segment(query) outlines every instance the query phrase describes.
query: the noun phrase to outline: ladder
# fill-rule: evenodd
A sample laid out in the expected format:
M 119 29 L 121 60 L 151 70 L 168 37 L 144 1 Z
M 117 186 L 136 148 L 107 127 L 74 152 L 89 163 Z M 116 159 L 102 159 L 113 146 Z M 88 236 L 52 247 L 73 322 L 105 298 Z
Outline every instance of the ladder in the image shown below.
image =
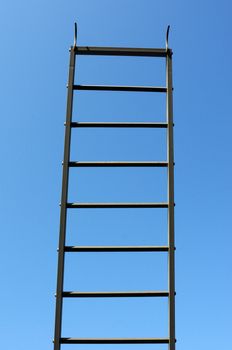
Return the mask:
M 172 51 L 168 46 L 169 25 L 166 34 L 166 48 L 131 48 L 109 47 L 88 47 L 76 45 L 77 28 L 75 23 L 74 45 L 70 49 L 70 58 L 68 86 L 64 152 L 60 220 L 60 229 L 58 255 L 58 268 L 56 298 L 55 331 L 54 338 L 54 350 L 61 350 L 61 344 L 167 344 L 169 350 L 175 350 L 175 291 L 174 258 L 175 249 L 174 242 L 174 181 L 173 122 Z M 63 298 L 104 298 L 119 297 L 168 297 L 168 338 L 67 338 L 62 337 L 62 312 Z M 79 252 L 168 252 L 168 291 L 163 291 L 94 292 L 63 291 L 65 254 Z M 66 232 L 67 210 L 71 208 L 167 208 L 168 214 L 168 246 L 66 246 Z M 69 171 L 70 167 L 167 167 L 167 182 L 168 195 L 167 202 L 131 203 L 68 203 L 68 191 Z M 167 161 L 70 161 L 71 134 L 72 128 L 162 128 L 167 130 Z M 73 97 L 75 90 L 132 91 L 166 93 L 166 122 L 84 122 L 72 121 Z M 163 57 L 166 61 L 166 87 L 140 86 L 118 86 L 76 85 L 74 81 L 76 55 L 132 56 L 155 57 Z

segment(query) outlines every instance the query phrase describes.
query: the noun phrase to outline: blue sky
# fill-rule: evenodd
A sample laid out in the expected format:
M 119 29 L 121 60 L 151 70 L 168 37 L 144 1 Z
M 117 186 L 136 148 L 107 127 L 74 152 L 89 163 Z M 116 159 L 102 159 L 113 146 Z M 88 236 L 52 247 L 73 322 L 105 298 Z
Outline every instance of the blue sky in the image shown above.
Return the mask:
M 1 146 L 2 170 L 0 174 L 1 200 L 1 274 L 0 323 L 1 345 L 4 350 L 52 349 L 55 300 L 59 214 L 66 100 L 66 88 L 70 46 L 73 42 L 73 22 L 78 21 L 78 45 L 149 47 L 164 47 L 166 26 L 171 24 L 170 45 L 174 51 L 173 64 L 175 137 L 176 267 L 176 333 L 178 350 L 227 349 L 232 320 L 231 289 L 231 171 L 231 83 L 232 75 L 230 67 L 231 50 L 231 3 L 227 1 L 171 1 L 131 0 L 27 1 L 4 1 L 1 7 L 1 65 Z M 165 336 L 167 316 L 166 303 L 147 299 L 142 301 L 129 300 L 66 301 L 64 315 L 64 336 Z M 132 254 L 79 256 L 67 257 L 66 288 L 86 290 L 124 290 L 165 288 L 166 260 L 160 255 Z M 79 244 L 165 244 L 165 214 L 152 210 L 122 211 L 84 211 L 69 214 L 67 241 Z M 139 170 L 122 168 L 114 172 L 110 169 L 84 170 L 71 170 L 69 200 L 86 201 L 156 201 L 165 199 L 165 173 L 156 169 Z M 161 160 L 165 153 L 162 131 L 110 131 L 96 130 L 80 131 L 74 130 L 73 135 L 72 160 Z M 79 92 L 75 95 L 74 120 L 164 120 L 164 98 L 160 96 L 138 94 L 100 93 Z M 151 59 L 81 58 L 77 62 L 76 81 L 88 84 L 162 85 L 164 81 L 164 66 L 160 60 L 156 63 Z M 63 349 L 97 349 L 101 347 L 81 347 L 63 346 Z M 152 348 L 162 350 L 166 347 L 148 345 L 137 349 Z M 108 347 L 116 350 L 120 347 Z

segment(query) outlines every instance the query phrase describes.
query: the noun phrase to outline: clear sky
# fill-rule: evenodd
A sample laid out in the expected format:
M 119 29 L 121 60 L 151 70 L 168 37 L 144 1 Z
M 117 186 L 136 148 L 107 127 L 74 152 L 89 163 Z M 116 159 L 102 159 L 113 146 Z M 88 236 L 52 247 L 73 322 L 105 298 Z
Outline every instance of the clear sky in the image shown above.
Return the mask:
M 1 56 L 0 60 L 1 118 L 1 170 L 0 175 L 1 203 L 1 238 L 0 271 L 1 280 L 0 317 L 1 350 L 52 350 L 54 322 L 58 235 L 64 131 L 69 54 L 68 50 L 73 41 L 73 22 L 78 22 L 78 45 L 95 46 L 164 47 L 166 26 L 171 24 L 170 45 L 174 52 L 173 61 L 175 138 L 176 266 L 176 333 L 178 350 L 209 350 L 229 349 L 232 322 L 231 237 L 231 126 L 231 16 L 232 6 L 230 1 L 189 0 L 163 1 L 142 0 L 14 1 L 2 2 L 0 18 Z M 65 303 L 63 336 L 159 337 L 166 335 L 167 307 L 166 302 L 149 299 L 143 300 L 70 300 Z M 121 290 L 166 289 L 166 261 L 161 254 L 71 255 L 67 259 L 66 289 L 92 290 Z M 84 210 L 69 213 L 68 242 L 78 244 L 165 244 L 165 212 L 150 210 L 134 210 L 90 211 Z M 165 171 L 156 169 L 127 169 L 71 170 L 69 201 L 165 201 Z M 148 130 L 99 130 L 73 131 L 72 160 L 165 160 L 165 152 L 162 131 Z M 92 93 L 80 92 L 75 94 L 74 120 L 94 120 L 163 121 L 165 116 L 164 97 L 137 93 Z M 81 57 L 77 62 L 76 82 L 90 84 L 161 85 L 165 83 L 164 66 L 160 60 L 156 64 L 153 59 Z M 115 349 L 131 349 L 135 346 L 69 346 L 62 349 Z M 166 346 L 146 345 L 135 349 L 165 350 Z

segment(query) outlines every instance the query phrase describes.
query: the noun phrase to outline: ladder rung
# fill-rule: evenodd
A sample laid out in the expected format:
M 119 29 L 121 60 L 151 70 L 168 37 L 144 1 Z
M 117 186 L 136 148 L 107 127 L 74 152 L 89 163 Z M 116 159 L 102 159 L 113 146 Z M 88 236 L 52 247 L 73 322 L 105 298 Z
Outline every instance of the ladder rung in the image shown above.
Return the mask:
M 64 291 L 62 295 L 63 297 L 72 298 L 93 298 L 91 297 L 98 298 L 119 297 L 168 297 L 169 293 L 165 291 L 142 291 L 130 292 L 132 291 L 124 292 L 90 292 Z
M 122 91 L 141 92 L 166 92 L 168 88 L 164 87 L 160 87 L 144 86 L 117 86 L 89 85 L 73 85 L 73 89 L 76 90 L 81 90 L 108 91 Z
M 99 128 L 167 128 L 169 124 L 162 122 L 114 122 L 71 122 L 71 127 L 75 128 L 79 127 L 90 128 L 88 127 Z
M 169 249 L 168 246 L 65 246 L 65 248 L 64 248 L 66 252 L 168 252 Z
M 162 161 L 96 161 L 70 161 L 69 164 L 70 167 L 167 167 L 169 163 Z
M 111 47 L 93 47 L 83 46 L 79 46 L 75 48 L 75 53 L 79 55 L 104 55 L 111 56 L 109 55 L 120 56 L 133 56 L 162 57 L 166 57 L 167 55 L 167 50 L 162 48 L 133 48 Z
M 60 343 L 63 344 L 148 344 L 146 343 L 153 344 L 168 344 L 170 339 L 166 338 L 60 338 Z
M 66 206 L 68 208 L 168 208 L 168 203 L 67 203 Z

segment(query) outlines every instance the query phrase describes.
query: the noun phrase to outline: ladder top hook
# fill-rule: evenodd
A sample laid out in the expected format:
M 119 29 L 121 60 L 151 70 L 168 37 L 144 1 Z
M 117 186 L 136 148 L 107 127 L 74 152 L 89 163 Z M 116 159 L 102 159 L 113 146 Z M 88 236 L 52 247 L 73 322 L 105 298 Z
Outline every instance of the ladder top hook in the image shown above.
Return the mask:
M 169 35 L 170 25 L 168 25 L 166 33 L 166 50 L 168 50 L 168 43 Z
M 75 21 L 74 26 L 74 49 L 76 47 L 77 39 L 77 24 Z

